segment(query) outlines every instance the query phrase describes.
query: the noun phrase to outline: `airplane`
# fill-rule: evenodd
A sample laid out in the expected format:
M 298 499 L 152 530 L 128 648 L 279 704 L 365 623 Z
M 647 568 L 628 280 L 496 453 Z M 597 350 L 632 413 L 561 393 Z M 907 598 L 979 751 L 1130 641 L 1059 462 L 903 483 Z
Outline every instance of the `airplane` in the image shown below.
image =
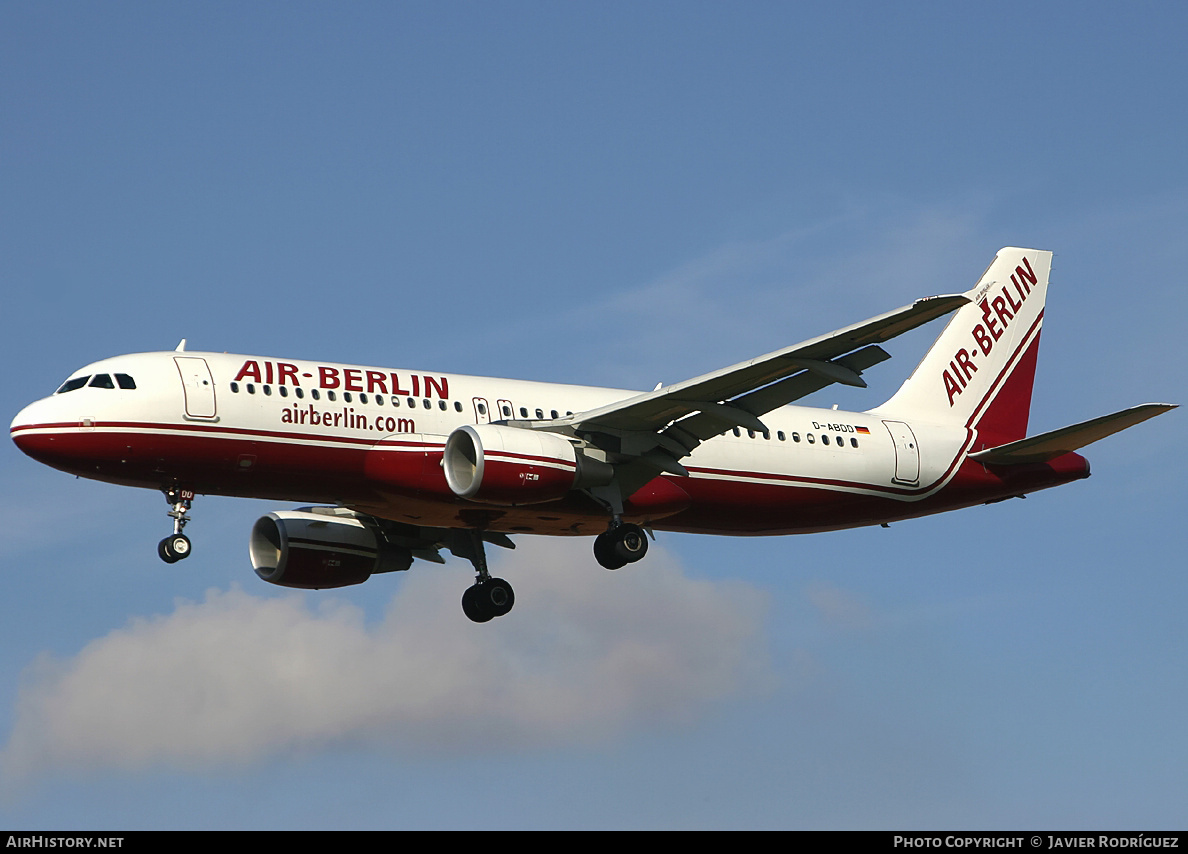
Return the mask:
M 359 584 L 376 574 L 409 569 L 416 559 L 444 564 L 442 549 L 471 562 L 477 576 L 461 599 L 470 620 L 482 623 L 509 613 L 516 598 L 511 584 L 488 573 L 485 545 L 514 548 L 513 535 L 594 536 L 594 557 L 612 570 L 642 560 L 656 531 L 750 536 L 817 532 L 881 524 L 1012 498 L 1090 476 L 1079 448 L 1176 407 L 1149 403 L 1027 438 L 1027 428 L 1052 252 L 1008 247 L 1001 250 L 970 292 L 930 297 L 848 327 L 705 375 L 645 392 L 185 350 L 185 339 L 172 351 L 124 355 L 95 362 L 72 373 L 54 393 L 23 408 L 9 428 L 17 447 L 39 462 L 78 476 L 164 492 L 174 526 L 157 551 L 170 564 L 190 556 L 193 547 L 184 530 L 196 494 L 243 496 L 316 505 L 268 513 L 252 527 L 248 552 L 258 577 L 273 584 L 310 590 Z M 952 318 L 914 372 L 886 403 L 861 413 L 790 405 L 834 383 L 865 388 L 861 373 L 889 358 L 881 343 L 951 312 Z

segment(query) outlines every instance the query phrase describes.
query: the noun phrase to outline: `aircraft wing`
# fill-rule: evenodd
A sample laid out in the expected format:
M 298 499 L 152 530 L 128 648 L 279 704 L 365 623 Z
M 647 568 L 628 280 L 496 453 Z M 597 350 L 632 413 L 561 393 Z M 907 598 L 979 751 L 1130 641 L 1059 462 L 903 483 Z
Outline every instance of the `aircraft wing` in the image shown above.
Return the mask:
M 659 443 L 678 458 L 692 451 L 702 441 L 737 426 L 765 431 L 759 416 L 835 382 L 865 387 L 859 372 L 890 357 L 878 344 L 959 308 L 970 300 L 965 294 L 922 298 L 913 304 L 831 333 L 708 374 L 549 423 L 532 425 L 543 429 L 562 424 L 580 433 L 608 433 L 628 440 L 620 453 L 641 455 L 658 444 L 655 437 L 662 432 L 669 441 Z M 628 433 L 638 437 L 633 448 Z
M 1148 403 L 1059 429 L 970 454 L 970 458 L 987 464 L 1002 465 L 1014 465 L 1047 461 L 1080 448 L 1174 408 L 1177 405 Z

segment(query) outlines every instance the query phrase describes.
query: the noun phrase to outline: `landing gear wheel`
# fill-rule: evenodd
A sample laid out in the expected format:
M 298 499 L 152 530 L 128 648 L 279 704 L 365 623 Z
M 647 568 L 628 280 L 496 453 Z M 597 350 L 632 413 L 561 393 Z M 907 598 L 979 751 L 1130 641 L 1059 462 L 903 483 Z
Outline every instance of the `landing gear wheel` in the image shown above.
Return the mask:
M 633 563 L 641 559 L 646 555 L 648 548 L 648 539 L 644 530 L 638 525 L 628 523 L 620 525 L 615 531 L 614 548 L 615 554 L 627 563 Z
M 168 563 L 174 563 L 189 556 L 191 552 L 191 544 L 189 538 L 182 534 L 174 534 L 160 541 L 158 548 L 158 553 L 162 560 Z
M 593 549 L 596 560 L 603 567 L 610 570 L 616 570 L 626 565 L 627 561 L 618 556 L 614 549 L 614 543 L 611 530 L 596 536 Z
M 495 617 L 499 617 L 509 613 L 514 604 L 514 591 L 508 582 L 499 578 L 491 578 L 479 586 L 482 591 L 480 595 L 485 607 L 489 608 Z
M 633 563 L 643 558 L 648 550 L 648 541 L 646 533 L 640 526 L 630 523 L 624 523 L 611 528 L 596 538 L 594 546 L 594 553 L 598 562 L 607 569 L 618 569 L 629 563 Z
M 466 589 L 462 597 L 462 608 L 466 616 L 472 621 L 478 623 L 483 623 L 493 619 L 494 614 L 484 610 L 481 603 L 478 600 L 478 593 L 479 585 L 476 584 Z
M 465 591 L 462 598 L 462 607 L 465 614 L 470 620 L 480 623 L 505 615 L 511 610 L 514 604 L 514 591 L 509 583 L 500 578 L 490 578 L 471 586 Z

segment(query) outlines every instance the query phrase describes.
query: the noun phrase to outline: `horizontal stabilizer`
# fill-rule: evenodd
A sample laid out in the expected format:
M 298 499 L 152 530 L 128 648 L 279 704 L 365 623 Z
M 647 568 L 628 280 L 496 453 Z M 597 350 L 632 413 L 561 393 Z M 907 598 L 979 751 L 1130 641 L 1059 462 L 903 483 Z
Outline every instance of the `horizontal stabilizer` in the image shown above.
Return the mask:
M 1176 405 L 1150 403 L 1137 406 L 1060 429 L 970 454 L 970 458 L 986 464 L 1009 465 L 1044 462 L 1076 450 L 1176 407 Z

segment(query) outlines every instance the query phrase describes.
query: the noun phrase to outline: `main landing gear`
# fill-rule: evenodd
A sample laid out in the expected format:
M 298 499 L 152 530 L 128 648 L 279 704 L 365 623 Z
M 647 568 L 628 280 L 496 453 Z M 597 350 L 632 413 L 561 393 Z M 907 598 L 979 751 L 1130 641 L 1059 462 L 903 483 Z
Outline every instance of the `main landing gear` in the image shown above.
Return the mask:
M 158 553 L 162 560 L 172 564 L 189 556 L 192 549 L 190 539 L 181 532 L 190 520 L 188 512 L 192 505 L 194 492 L 173 487 L 165 490 L 166 501 L 172 507 L 168 515 L 174 519 L 174 533 L 160 541 L 158 545 Z
M 503 579 L 491 577 L 487 569 L 484 544 L 481 534 L 478 530 L 470 530 L 467 537 L 450 549 L 456 553 L 470 560 L 476 571 L 476 582 L 463 593 L 462 600 L 462 608 L 466 616 L 475 623 L 483 623 L 506 614 L 513 608 L 515 597 L 511 585 Z
M 645 531 L 638 525 L 631 523 L 625 523 L 617 520 L 612 522 L 609 529 L 596 537 L 593 550 L 599 564 L 608 569 L 615 570 L 640 560 L 646 555 L 648 548 L 648 540 Z

